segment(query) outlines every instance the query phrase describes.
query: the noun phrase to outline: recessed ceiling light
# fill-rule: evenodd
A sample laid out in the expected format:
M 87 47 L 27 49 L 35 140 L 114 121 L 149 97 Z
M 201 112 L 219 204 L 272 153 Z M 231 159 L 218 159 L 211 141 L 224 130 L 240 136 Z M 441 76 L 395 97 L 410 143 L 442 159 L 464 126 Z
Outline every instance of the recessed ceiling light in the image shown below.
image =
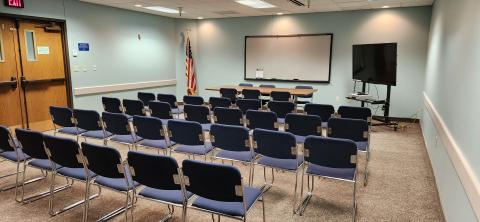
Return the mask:
M 201 19 L 200 20 L 205 18 L 201 17 L 197 17 L 197 19 Z
M 152 6 L 150 7 L 144 7 L 147 9 L 161 12 L 173 14 L 178 13 L 180 12 L 176 9 L 174 9 L 158 6 Z M 183 10 L 182 13 L 185 13 Z
M 390 6 L 382 6 L 382 8 L 390 8 Z
M 285 13 L 279 12 L 275 14 L 279 15 L 283 15 Z
M 241 4 L 254 8 L 270 8 L 277 7 L 267 2 L 260 0 L 236 0 L 237 3 Z
M 133 6 L 138 7 L 142 7 L 142 5 L 140 4 L 136 4 Z

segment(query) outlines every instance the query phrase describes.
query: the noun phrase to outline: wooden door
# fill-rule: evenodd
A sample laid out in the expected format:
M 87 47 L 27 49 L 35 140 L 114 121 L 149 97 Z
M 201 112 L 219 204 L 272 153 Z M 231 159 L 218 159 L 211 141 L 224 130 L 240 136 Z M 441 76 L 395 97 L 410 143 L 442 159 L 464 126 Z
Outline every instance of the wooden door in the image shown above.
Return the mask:
M 18 49 L 18 39 L 14 21 L 6 18 L 0 18 L 0 125 L 12 127 L 23 127 L 22 112 L 21 103 L 22 105 L 21 92 L 19 84 L 20 74 L 21 76 Z
M 18 30 L 22 69 L 21 85 L 24 94 L 26 115 L 27 124 L 29 128 L 42 131 L 51 129 L 53 128 L 49 111 L 49 106 L 68 106 L 65 72 L 64 53 L 62 31 L 59 25 L 54 23 L 30 21 L 18 21 Z

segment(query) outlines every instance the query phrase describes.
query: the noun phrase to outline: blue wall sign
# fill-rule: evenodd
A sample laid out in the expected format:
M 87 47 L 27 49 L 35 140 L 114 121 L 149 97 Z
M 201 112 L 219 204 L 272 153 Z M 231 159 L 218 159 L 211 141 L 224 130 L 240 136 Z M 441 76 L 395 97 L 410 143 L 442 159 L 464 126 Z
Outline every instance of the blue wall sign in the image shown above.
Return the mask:
M 78 50 L 81 51 L 89 51 L 89 43 L 78 43 Z

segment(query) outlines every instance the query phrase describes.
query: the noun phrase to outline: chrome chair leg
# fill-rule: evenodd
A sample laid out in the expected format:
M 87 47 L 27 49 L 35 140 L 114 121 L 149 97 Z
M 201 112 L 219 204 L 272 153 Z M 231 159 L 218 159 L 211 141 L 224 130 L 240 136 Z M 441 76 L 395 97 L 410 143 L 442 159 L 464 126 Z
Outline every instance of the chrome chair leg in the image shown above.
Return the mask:
M 306 195 L 300 202 L 297 213 L 301 216 L 302 216 L 305 210 L 308 205 L 309 201 L 310 201 L 313 194 L 314 186 L 314 177 L 307 174 L 307 193 Z M 310 182 L 311 179 L 311 184 Z

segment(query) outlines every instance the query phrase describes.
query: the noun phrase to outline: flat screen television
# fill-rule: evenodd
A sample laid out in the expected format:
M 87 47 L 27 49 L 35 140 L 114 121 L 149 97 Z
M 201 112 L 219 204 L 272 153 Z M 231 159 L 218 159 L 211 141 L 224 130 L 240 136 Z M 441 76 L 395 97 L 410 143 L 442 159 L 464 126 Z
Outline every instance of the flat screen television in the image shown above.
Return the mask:
M 353 45 L 353 79 L 368 83 L 389 85 L 396 86 L 397 54 L 397 43 L 382 43 L 380 44 L 369 44 Z

